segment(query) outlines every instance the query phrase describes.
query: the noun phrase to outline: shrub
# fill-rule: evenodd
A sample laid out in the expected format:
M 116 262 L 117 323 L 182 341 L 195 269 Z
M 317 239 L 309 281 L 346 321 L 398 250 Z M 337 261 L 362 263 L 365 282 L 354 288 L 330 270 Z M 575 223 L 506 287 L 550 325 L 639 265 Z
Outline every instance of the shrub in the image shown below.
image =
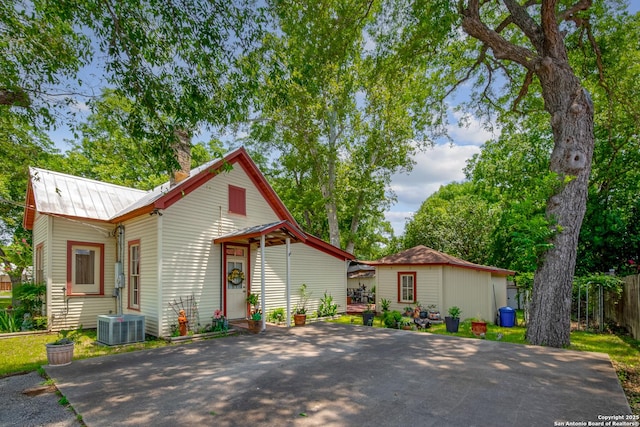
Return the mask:
M 271 322 L 272 323 L 277 323 L 284 322 L 285 320 L 285 309 L 281 307 L 280 308 L 276 308 L 270 311 L 269 312 L 267 316 L 267 321 Z
M 338 304 L 333 302 L 333 297 L 325 291 L 323 296 L 320 300 L 320 304 L 318 310 L 318 317 L 322 317 L 333 316 L 337 314 Z
M 20 331 L 20 327 L 19 323 L 16 318 L 17 316 L 12 311 L 8 310 L 0 310 L 0 332 L 7 333 L 17 332 Z
M 402 315 L 400 311 L 395 310 L 393 311 L 388 311 L 384 313 L 383 322 L 387 328 L 396 328 L 398 327 L 398 323 L 402 320 Z

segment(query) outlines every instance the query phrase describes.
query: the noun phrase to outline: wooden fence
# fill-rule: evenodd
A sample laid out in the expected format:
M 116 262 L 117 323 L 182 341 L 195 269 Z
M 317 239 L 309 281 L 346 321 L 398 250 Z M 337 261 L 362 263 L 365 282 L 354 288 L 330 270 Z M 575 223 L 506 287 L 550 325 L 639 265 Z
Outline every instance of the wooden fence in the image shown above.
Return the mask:
M 605 305 L 605 319 L 612 321 L 623 327 L 627 328 L 635 340 L 640 340 L 640 275 L 628 276 L 623 278 L 624 282 L 624 286 L 622 295 L 617 301 L 612 298 L 606 298 Z

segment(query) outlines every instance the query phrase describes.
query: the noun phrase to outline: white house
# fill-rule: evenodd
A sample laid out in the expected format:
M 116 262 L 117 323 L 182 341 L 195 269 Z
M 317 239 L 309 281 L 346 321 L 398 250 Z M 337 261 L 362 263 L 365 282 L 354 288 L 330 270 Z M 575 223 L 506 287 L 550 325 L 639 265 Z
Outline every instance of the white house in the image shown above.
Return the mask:
M 499 268 L 475 264 L 421 245 L 368 263 L 376 267 L 377 287 L 376 297 L 378 305 L 383 297 L 390 301 L 390 309 L 403 311 L 406 306 L 413 306 L 417 301 L 424 307 L 435 304 L 443 317 L 450 307 L 457 306 L 462 310 L 461 318 L 479 318 L 492 323 L 495 319 L 497 310 L 507 304 L 507 277 L 513 275 L 513 271 Z
M 148 192 L 31 167 L 25 207 L 24 227 L 33 231 L 35 273 L 47 284 L 46 311 L 52 331 L 79 326 L 96 327 L 98 315 L 143 315 L 146 333 L 157 336 L 168 336 L 177 319 L 171 303 L 192 298 L 203 325 L 207 323 L 216 309 L 221 309 L 229 320 L 246 318 L 248 308 L 245 300 L 248 292 L 260 293 L 263 312 L 282 307 L 289 314 L 297 300 L 297 291 L 304 282 L 312 293 L 308 308 L 313 312 L 325 290 L 337 301 L 346 301 L 346 269 L 352 255 L 302 231 L 244 149 L 240 148 L 227 154 L 224 158 L 176 175 L 177 183 L 168 183 Z

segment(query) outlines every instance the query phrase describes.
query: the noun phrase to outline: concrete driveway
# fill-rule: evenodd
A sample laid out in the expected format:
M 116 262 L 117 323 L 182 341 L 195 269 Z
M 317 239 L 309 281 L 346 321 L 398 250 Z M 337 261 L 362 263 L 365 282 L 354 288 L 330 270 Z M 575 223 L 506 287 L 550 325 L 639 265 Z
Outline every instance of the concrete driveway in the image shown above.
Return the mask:
M 66 367 L 46 367 L 46 371 L 89 427 L 149 425 L 174 427 L 180 425 L 257 426 L 553 426 L 557 423 L 603 421 L 602 417 L 629 414 L 630 410 L 608 355 L 510 344 L 405 331 L 323 323 L 314 323 L 301 328 L 274 330 L 258 335 L 241 335 L 145 351 L 75 361 Z

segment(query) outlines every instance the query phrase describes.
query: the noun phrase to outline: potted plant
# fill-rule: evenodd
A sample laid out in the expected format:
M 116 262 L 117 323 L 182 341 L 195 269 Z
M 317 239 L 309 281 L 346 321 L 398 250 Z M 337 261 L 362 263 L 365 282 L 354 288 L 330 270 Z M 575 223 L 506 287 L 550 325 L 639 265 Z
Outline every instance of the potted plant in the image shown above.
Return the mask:
M 448 309 L 448 316 L 445 316 L 446 331 L 452 333 L 457 333 L 459 328 L 461 310 L 458 306 L 453 306 Z
M 76 330 L 61 330 L 58 334 L 58 339 L 54 342 L 45 344 L 47 353 L 48 362 L 50 366 L 64 366 L 69 364 L 72 362 L 75 340 L 77 340 L 82 330 L 82 325 Z
M 306 314 L 307 310 L 306 305 L 309 298 L 310 294 L 307 290 L 307 284 L 302 284 L 299 290 L 300 297 L 294 309 L 294 326 L 304 326 L 306 322 Z
M 261 331 L 262 323 L 262 314 L 260 310 L 256 310 L 251 314 L 249 319 L 247 321 L 249 330 L 254 333 L 258 333 Z
M 246 298 L 246 302 L 248 303 L 249 307 L 249 314 L 251 314 L 254 312 L 258 310 L 259 302 L 259 294 L 255 293 L 250 293 Z
M 472 329 L 472 333 L 477 336 L 481 335 L 486 334 L 487 330 L 487 323 L 480 317 L 479 317 L 475 319 L 472 319 L 471 323 Z
M 373 321 L 375 314 L 374 310 L 372 308 L 371 304 L 367 304 L 367 308 L 363 311 L 362 316 L 363 325 L 367 326 L 371 326 L 373 325 Z
M 414 321 L 413 319 L 408 317 L 402 316 L 398 323 L 399 327 L 400 328 L 406 330 L 412 330 Z
M 440 317 L 440 313 L 435 304 L 431 304 L 427 306 L 427 310 L 426 317 L 430 320 L 437 320 L 435 321 L 441 320 Z M 421 316 L 422 318 L 422 314 L 421 312 Z
M 246 301 L 250 306 L 249 310 L 250 310 L 249 318 L 247 319 L 248 325 L 249 330 L 255 333 L 259 332 L 261 328 L 262 313 L 259 307 L 259 295 L 256 293 L 251 293 L 247 296 Z
M 222 310 L 216 309 L 212 318 L 212 326 L 211 328 L 213 332 L 226 331 L 228 330 L 228 321 L 223 314 Z
M 382 312 L 385 313 L 389 311 L 390 309 L 390 305 L 391 301 L 389 299 L 383 298 L 382 298 L 380 302 Z

